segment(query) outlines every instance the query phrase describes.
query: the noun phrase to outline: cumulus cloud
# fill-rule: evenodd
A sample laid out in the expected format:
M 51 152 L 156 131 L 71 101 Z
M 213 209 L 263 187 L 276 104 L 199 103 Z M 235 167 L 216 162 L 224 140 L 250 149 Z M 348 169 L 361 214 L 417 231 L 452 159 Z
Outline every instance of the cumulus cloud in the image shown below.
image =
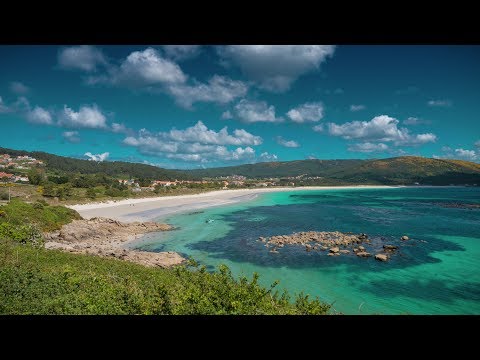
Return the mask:
M 452 102 L 449 100 L 430 100 L 427 102 L 428 106 L 435 107 L 448 107 L 452 106 Z
M 139 87 L 157 84 L 165 84 L 184 83 L 187 79 L 187 77 L 176 63 L 170 60 L 161 57 L 158 51 L 152 48 L 148 48 L 143 51 L 134 51 L 121 63 L 120 67 L 112 70 L 112 75 L 109 80 L 115 84 L 123 84 L 129 86 Z
M 107 152 L 100 154 L 92 154 L 91 152 L 87 152 L 83 155 L 89 158 L 88 159 L 88 160 L 93 161 L 102 162 L 108 158 L 110 154 L 111 153 Z
M 27 111 L 26 116 L 27 120 L 32 123 L 48 125 L 52 125 L 53 123 L 52 114 L 47 110 L 41 107 L 37 106 L 32 110 Z
M 247 93 L 248 87 L 241 81 L 237 81 L 223 76 L 215 75 L 206 83 L 200 83 L 196 82 L 192 85 L 184 84 L 174 84 L 167 86 L 167 92 L 175 98 L 178 105 L 188 108 L 190 108 L 194 102 L 212 102 L 220 104 L 225 104 L 230 102 L 237 98 L 242 97 Z
M 65 69 L 76 69 L 81 70 L 87 72 L 91 72 L 96 71 L 99 65 L 107 65 L 106 59 L 101 50 L 98 49 L 92 46 L 84 45 L 80 46 L 76 46 L 70 47 L 63 49 L 59 52 L 58 58 L 58 62 L 61 67 Z
M 17 81 L 15 81 L 10 83 L 10 90 L 14 93 L 18 95 L 23 95 L 27 94 L 30 90 L 29 87 L 28 87 L 22 83 Z
M 232 119 L 233 117 L 233 116 L 229 110 L 228 110 L 224 112 L 223 112 L 221 116 L 222 119 Z
M 292 109 L 287 112 L 287 116 L 294 122 L 298 123 L 311 122 L 315 122 L 319 121 L 323 118 L 323 114 L 324 110 L 322 102 L 312 102 L 310 103 L 306 103 L 298 106 Z
M 430 133 L 420 134 L 410 134 L 408 129 L 398 127 L 399 121 L 396 119 L 386 115 L 380 115 L 369 121 L 358 121 L 348 122 L 341 125 L 330 123 L 328 125 L 330 135 L 343 137 L 343 138 L 348 140 L 353 139 L 359 139 L 367 141 L 394 142 L 395 145 L 408 145 L 406 146 L 418 145 L 430 142 L 435 142 L 437 138 L 435 134 Z
M 217 48 L 219 55 L 225 60 L 239 66 L 243 72 L 263 89 L 276 92 L 283 92 L 289 89 L 293 82 L 302 75 L 308 72 L 318 69 L 321 63 L 334 54 L 335 47 L 330 45 L 230 45 Z
M 317 125 L 312 127 L 312 129 L 316 132 L 323 132 L 324 130 L 324 124 L 319 124 Z
M 350 106 L 350 111 L 355 112 L 360 111 L 366 109 L 366 106 L 361 104 L 357 105 L 353 104 L 351 105 Z
M 443 154 L 441 155 L 433 155 L 434 158 L 439 159 L 461 159 L 471 161 L 475 161 L 480 160 L 480 151 L 471 150 L 460 148 L 454 149 L 454 151 L 451 147 L 447 146 L 443 146 L 441 149 Z
M 114 133 L 120 133 L 130 135 L 134 133 L 134 130 L 127 127 L 123 124 L 117 123 L 112 123 L 111 126 L 110 130 Z
M 477 159 L 477 155 L 475 151 L 473 150 L 467 150 L 461 148 L 455 149 L 455 153 L 459 159 L 460 158 L 471 160 L 475 160 Z
M 260 154 L 259 159 L 261 161 L 276 161 L 278 160 L 278 156 L 275 154 L 269 154 L 268 152 L 264 152 Z
M 349 151 L 358 152 L 370 153 L 373 152 L 384 152 L 388 150 L 388 146 L 386 144 L 382 143 L 374 143 L 367 142 L 363 143 L 359 143 L 350 145 L 348 148 Z
M 122 141 L 126 145 L 136 147 L 141 153 L 192 162 L 229 161 L 245 160 L 254 157 L 255 151 L 250 147 L 262 144 L 262 138 L 249 133 L 242 129 L 236 129 L 230 134 L 226 126 L 218 132 L 210 129 L 209 130 L 203 122 L 199 121 L 193 126 L 183 130 L 173 129 L 167 132 L 152 133 L 143 128 L 136 136 L 129 136 Z M 226 146 L 237 146 L 235 149 L 231 150 Z
M 72 109 L 65 105 L 63 111 L 60 112 L 58 121 L 58 125 L 65 127 L 76 128 L 100 128 L 107 129 L 106 118 L 98 107 L 94 104 L 93 106 L 81 106 L 78 112 L 76 112 Z
M 62 137 L 67 141 L 72 143 L 76 143 L 80 142 L 79 134 L 78 131 L 66 131 L 62 133 Z
M 164 51 L 166 56 L 175 60 L 180 61 L 193 58 L 197 56 L 200 53 L 201 47 L 200 45 L 164 45 L 162 47 Z
M 295 148 L 300 147 L 300 144 L 297 142 L 293 140 L 286 140 L 282 138 L 284 137 L 278 136 L 276 139 L 277 143 L 282 146 L 290 148 Z
M 283 122 L 283 118 L 277 118 L 275 114 L 275 107 L 272 105 L 268 106 L 268 104 L 264 101 L 254 101 L 243 99 L 235 105 L 234 109 L 236 117 L 240 120 L 247 123 L 262 122 L 270 122 L 274 123 Z

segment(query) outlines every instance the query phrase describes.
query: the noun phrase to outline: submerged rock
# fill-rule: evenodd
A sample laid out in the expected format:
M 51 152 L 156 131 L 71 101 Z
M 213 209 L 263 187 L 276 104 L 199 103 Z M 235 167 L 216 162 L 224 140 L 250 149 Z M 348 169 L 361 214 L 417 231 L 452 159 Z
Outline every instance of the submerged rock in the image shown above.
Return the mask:
M 334 253 L 334 254 L 339 252 L 341 250 L 337 247 L 330 248 L 330 253 Z
M 409 237 L 405 235 L 401 237 L 401 240 L 404 241 L 409 240 Z
M 361 252 L 357 252 L 356 255 L 360 257 L 370 257 L 371 255 L 370 253 L 363 251 Z
M 393 252 L 394 251 L 398 249 L 398 246 L 392 245 L 383 245 L 384 250 Z

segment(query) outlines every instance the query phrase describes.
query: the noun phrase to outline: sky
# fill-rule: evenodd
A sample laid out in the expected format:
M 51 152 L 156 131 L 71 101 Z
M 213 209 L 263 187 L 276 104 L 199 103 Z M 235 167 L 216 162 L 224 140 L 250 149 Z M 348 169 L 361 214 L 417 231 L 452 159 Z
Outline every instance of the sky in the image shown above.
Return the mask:
M 115 160 L 145 163 L 167 168 L 203 168 L 261 162 L 312 159 L 363 159 L 415 155 L 438 158 L 452 158 L 480 162 L 480 46 L 400 45 L 240 45 L 208 46 L 195 45 L 77 46 L 0 46 L 0 146 L 15 149 L 34 150 L 96 161 Z

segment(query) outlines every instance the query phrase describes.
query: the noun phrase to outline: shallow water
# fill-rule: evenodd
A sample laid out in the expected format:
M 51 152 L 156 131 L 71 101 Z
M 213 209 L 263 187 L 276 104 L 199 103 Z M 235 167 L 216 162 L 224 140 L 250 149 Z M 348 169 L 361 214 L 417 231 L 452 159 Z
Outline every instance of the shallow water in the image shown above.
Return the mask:
M 333 304 L 334 310 L 347 314 L 480 314 L 480 209 L 446 208 L 444 203 L 457 202 L 480 204 L 480 188 L 447 187 L 440 188 L 346 189 L 265 193 L 247 202 L 179 214 L 158 219 L 178 227 L 176 231 L 146 235 L 136 246 L 148 251 L 175 251 L 191 257 L 213 269 L 221 263 L 228 265 L 236 275 L 244 274 L 250 277 L 254 271 L 260 273 L 260 282 L 267 286 L 280 279 L 279 289 L 285 287 L 292 293 L 305 292 Z M 381 248 L 383 243 L 400 245 L 398 252 L 386 263 L 369 258 L 359 258 L 353 255 L 327 256 L 326 252 L 307 252 L 300 245 L 280 249 L 278 254 L 270 253 L 263 243 L 257 241 L 259 236 L 278 235 L 310 230 L 367 233 L 373 241 L 373 248 Z M 412 239 L 404 243 L 398 239 L 406 234 Z M 206 224 L 207 219 L 215 220 Z

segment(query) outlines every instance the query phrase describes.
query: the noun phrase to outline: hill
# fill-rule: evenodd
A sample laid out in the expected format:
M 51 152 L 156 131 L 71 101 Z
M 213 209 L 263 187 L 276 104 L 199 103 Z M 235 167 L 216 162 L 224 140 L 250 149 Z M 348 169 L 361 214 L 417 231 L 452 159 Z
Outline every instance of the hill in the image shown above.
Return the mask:
M 418 183 L 428 185 L 471 184 L 480 184 L 480 164 L 458 160 L 435 159 L 412 156 L 403 156 L 394 158 L 371 160 L 304 160 L 284 162 L 272 162 L 252 164 L 229 167 L 195 170 L 189 172 L 194 176 L 209 177 L 237 175 L 241 175 L 251 178 L 288 177 L 294 177 L 302 175 L 324 177 L 316 183 L 327 184 L 411 184 Z
M 20 150 L 14 150 L 0 147 L 0 154 L 8 154 L 12 156 L 19 156 L 28 155 L 45 162 L 47 169 L 64 173 L 71 173 L 92 174 L 103 173 L 112 176 L 118 177 L 139 178 L 158 179 L 173 180 L 177 179 L 182 180 L 187 180 L 192 178 L 193 174 L 180 171 L 165 169 L 145 164 L 116 161 L 107 161 L 99 162 L 60 156 L 48 153 L 35 151 L 31 152 Z

